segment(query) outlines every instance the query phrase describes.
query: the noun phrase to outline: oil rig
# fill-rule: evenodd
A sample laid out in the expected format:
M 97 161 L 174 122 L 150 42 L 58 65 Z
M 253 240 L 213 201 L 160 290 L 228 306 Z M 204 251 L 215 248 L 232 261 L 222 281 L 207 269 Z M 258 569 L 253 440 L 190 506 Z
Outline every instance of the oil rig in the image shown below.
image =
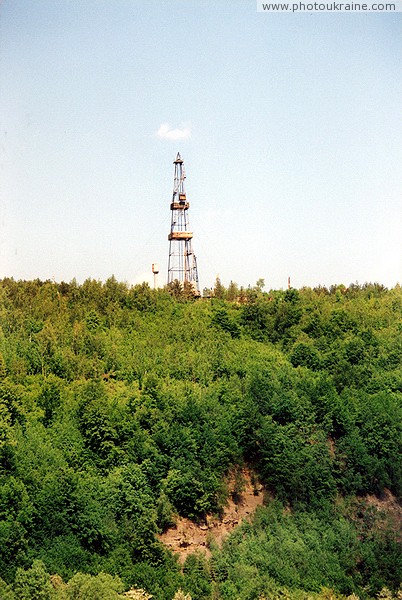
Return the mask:
M 186 177 L 183 160 L 178 152 L 174 163 L 174 179 L 172 200 L 170 205 L 171 215 L 171 228 L 168 236 L 169 244 L 168 279 L 167 284 L 171 287 L 177 280 L 183 289 L 189 291 L 195 296 L 200 296 L 198 273 L 196 258 L 192 248 L 192 242 L 193 234 L 189 229 L 189 219 L 188 215 L 189 203 L 187 200 L 184 183 Z

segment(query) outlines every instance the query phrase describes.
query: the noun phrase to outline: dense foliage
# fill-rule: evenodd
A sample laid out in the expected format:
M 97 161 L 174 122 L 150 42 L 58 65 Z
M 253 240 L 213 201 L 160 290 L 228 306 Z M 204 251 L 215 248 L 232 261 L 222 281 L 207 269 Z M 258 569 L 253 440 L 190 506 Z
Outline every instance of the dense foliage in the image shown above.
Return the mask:
M 397 524 L 375 514 L 364 500 L 366 494 L 383 494 L 385 487 L 398 497 L 402 491 L 402 289 L 388 290 L 377 284 L 265 292 L 261 280 L 247 291 L 217 282 L 214 298 L 193 301 L 191 294 L 151 289 L 145 284 L 130 287 L 111 278 L 105 283 L 87 279 L 83 284 L 4 280 L 0 284 L 0 598 L 119 598 L 128 587 L 143 588 L 160 600 L 171 600 L 180 587 L 194 598 L 306 597 L 310 594 L 375 596 L 385 586 L 395 593 L 401 581 L 402 567 Z M 230 537 L 221 550 L 213 548 L 210 562 L 198 555 L 189 558 L 183 570 L 155 536 L 180 514 L 196 520 L 221 511 L 226 499 L 225 476 L 232 467 L 249 463 L 276 499 Z

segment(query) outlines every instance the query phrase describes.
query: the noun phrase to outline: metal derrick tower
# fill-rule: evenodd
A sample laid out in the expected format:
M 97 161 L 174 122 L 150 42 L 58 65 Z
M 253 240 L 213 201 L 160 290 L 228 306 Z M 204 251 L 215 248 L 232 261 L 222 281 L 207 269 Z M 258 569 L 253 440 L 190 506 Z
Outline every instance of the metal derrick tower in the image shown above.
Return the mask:
M 196 257 L 192 248 L 192 242 L 193 234 L 189 229 L 189 219 L 188 215 L 189 203 L 187 199 L 184 185 L 184 181 L 186 177 L 182 158 L 178 152 L 174 164 L 174 181 L 172 201 L 170 205 L 171 215 L 171 229 L 168 236 L 169 244 L 168 281 L 168 286 L 173 284 L 177 280 L 181 285 L 183 289 L 189 288 L 195 296 L 200 295 Z

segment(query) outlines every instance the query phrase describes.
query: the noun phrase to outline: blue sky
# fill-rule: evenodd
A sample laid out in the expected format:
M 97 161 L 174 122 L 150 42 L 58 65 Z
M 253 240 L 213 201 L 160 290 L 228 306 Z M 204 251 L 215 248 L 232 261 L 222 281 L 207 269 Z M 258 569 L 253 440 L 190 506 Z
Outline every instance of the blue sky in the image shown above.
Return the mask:
M 166 279 L 174 157 L 179 150 L 185 162 L 194 250 L 197 256 L 201 287 L 212 286 L 217 274 L 226 286 L 231 279 L 244 286 L 264 277 L 267 289 L 286 287 L 288 275 L 294 287 L 373 281 L 393 286 L 402 279 L 401 202 L 402 127 L 401 14 L 257 14 L 255 0 L 114 0 L 3 0 L 0 9 L 1 206 L 0 276 L 64 280 L 105 279 L 112 275 L 131 284 L 152 279 L 151 263 L 159 262 L 161 286 Z

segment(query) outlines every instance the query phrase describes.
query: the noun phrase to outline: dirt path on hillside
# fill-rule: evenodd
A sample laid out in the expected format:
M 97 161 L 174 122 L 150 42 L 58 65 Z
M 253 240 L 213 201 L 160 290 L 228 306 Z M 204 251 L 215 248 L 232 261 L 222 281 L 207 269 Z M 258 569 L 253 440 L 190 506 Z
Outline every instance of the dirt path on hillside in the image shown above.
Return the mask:
M 200 551 L 210 556 L 210 551 L 208 547 L 212 541 L 220 546 L 224 538 L 240 523 L 254 513 L 257 507 L 263 505 L 264 499 L 264 487 L 254 482 L 255 478 L 248 469 L 243 469 L 241 473 L 243 481 L 240 494 L 230 494 L 222 519 L 218 519 L 208 515 L 205 524 L 198 525 L 186 518 L 178 517 L 176 525 L 159 536 L 160 540 L 177 555 L 183 564 L 188 555 Z M 235 484 L 235 476 L 228 481 L 229 491 L 233 491 Z

